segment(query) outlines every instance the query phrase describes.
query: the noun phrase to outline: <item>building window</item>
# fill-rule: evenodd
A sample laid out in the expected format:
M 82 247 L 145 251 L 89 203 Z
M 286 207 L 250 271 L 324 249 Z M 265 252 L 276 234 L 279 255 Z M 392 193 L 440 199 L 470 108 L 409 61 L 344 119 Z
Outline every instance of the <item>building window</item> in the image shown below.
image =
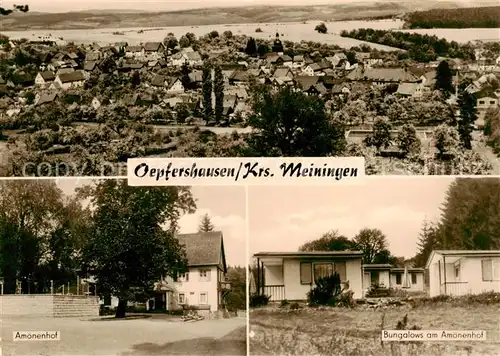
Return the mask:
M 199 300 L 199 304 L 201 305 L 205 305 L 208 304 L 208 297 L 206 292 L 200 292 Z
M 411 273 L 411 283 L 413 284 L 417 284 L 417 274 L 415 273 Z
M 327 277 L 333 275 L 334 273 L 338 273 L 341 281 L 344 282 L 346 281 L 346 267 L 345 262 L 337 262 L 335 263 L 320 263 L 314 264 L 314 279 L 315 281 L 321 278 Z
M 402 283 L 402 277 L 401 273 L 396 273 L 396 285 L 401 285 Z
M 184 293 L 180 293 L 178 298 L 179 300 L 179 304 L 185 304 L 185 295 Z
M 459 280 L 460 276 L 460 265 L 458 264 L 454 266 L 455 279 L 458 280 Z
M 183 281 L 188 282 L 189 280 L 189 272 L 187 272 L 180 275 L 180 280 Z
M 199 271 L 200 281 L 204 281 L 206 282 L 210 281 L 210 270 L 206 269 L 200 269 Z
M 485 104 L 485 101 L 484 100 L 480 100 L 479 103 L 480 104 Z
M 500 260 L 486 259 L 482 261 L 482 280 L 485 281 L 496 281 L 500 280 Z
M 312 282 L 312 264 L 310 263 L 300 263 L 300 274 L 301 284 L 311 284 Z
M 495 101 L 490 101 L 490 104 L 493 105 L 495 104 Z

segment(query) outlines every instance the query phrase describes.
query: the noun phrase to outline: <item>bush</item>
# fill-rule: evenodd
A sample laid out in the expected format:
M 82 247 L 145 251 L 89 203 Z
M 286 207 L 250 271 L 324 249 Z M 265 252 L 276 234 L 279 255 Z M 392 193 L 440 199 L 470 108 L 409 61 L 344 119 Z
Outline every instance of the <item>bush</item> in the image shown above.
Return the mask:
M 254 31 L 258 33 L 263 32 L 261 28 L 260 27 L 256 29 L 256 30 Z
M 327 32 L 327 28 L 325 24 L 326 23 L 321 23 L 315 27 L 315 31 L 317 31 L 319 33 L 326 34 Z
M 259 307 L 266 306 L 269 302 L 270 296 L 262 295 L 252 295 L 250 299 L 250 307 Z
M 282 300 L 280 303 L 280 307 L 283 307 L 281 308 L 288 306 L 290 304 L 288 300 L 284 299 L 286 300 Z
M 337 297 L 342 293 L 340 275 L 336 272 L 332 275 L 320 278 L 316 281 L 316 285 L 308 294 L 308 301 L 310 305 L 335 305 L 337 301 Z
M 300 304 L 296 302 L 292 303 L 290 305 L 290 310 L 297 310 L 301 308 Z

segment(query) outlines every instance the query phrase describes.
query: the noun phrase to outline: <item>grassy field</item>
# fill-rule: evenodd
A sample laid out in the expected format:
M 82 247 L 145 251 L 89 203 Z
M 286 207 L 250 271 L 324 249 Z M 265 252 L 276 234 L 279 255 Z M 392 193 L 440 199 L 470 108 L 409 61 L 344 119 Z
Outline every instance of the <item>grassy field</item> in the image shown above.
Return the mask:
M 250 315 L 250 351 L 252 355 L 319 355 L 346 356 L 350 355 L 363 356 L 458 356 L 462 355 L 473 356 L 498 355 L 500 350 L 499 305 L 478 305 L 463 307 L 450 307 L 444 304 L 414 308 L 406 307 L 394 307 L 376 310 L 359 307 L 351 310 L 338 308 L 320 309 L 303 308 L 293 311 L 270 307 L 253 310 Z M 465 342 L 426 342 L 410 344 L 390 342 L 381 343 L 381 330 L 395 330 L 397 324 L 406 314 L 408 318 L 408 327 L 415 325 L 424 330 L 486 330 L 487 341 Z

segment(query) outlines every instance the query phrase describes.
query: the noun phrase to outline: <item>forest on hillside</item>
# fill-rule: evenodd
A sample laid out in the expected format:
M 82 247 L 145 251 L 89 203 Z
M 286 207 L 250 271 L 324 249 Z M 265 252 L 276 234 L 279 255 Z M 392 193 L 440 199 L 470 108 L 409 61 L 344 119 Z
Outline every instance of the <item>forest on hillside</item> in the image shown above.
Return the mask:
M 420 28 L 500 28 L 500 6 L 494 7 L 479 7 L 469 8 L 447 9 L 436 9 L 424 11 L 418 11 L 409 13 L 406 18 L 405 27 L 413 29 Z

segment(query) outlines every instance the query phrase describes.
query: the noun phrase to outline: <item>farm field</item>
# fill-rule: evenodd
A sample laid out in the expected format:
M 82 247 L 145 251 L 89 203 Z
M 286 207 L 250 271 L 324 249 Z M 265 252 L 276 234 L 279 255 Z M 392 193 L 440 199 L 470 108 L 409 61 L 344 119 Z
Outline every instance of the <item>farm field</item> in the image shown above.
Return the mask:
M 256 355 L 348 355 L 369 356 L 403 355 L 424 356 L 497 355 L 500 348 L 500 331 L 498 327 L 498 317 L 500 310 L 499 305 L 479 305 L 459 307 L 450 307 L 443 304 L 438 306 L 428 306 L 416 308 L 397 307 L 379 310 L 362 308 L 352 309 L 314 309 L 306 308 L 293 311 L 270 307 L 253 310 L 250 315 L 250 353 Z M 381 343 L 381 326 L 384 314 L 384 330 L 395 330 L 398 322 L 406 315 L 408 316 L 408 327 L 417 326 L 424 330 L 486 330 L 487 341 L 471 343 L 455 342 L 432 342 L 409 345 L 396 344 L 391 347 L 390 343 Z
M 60 30 L 41 30 L 1 31 L 12 39 L 26 38 L 31 39 L 41 36 L 51 35 L 55 37 L 61 37 L 66 41 L 86 44 L 95 42 L 102 44 L 124 41 L 133 44 L 150 41 L 162 41 L 168 33 L 172 32 L 175 36 L 179 37 L 188 32 L 192 32 L 197 36 L 202 36 L 213 30 L 220 32 L 231 30 L 234 34 L 250 36 L 260 39 L 268 39 L 274 36 L 277 30 L 283 40 L 296 42 L 305 41 L 312 41 L 338 45 L 345 48 L 357 46 L 365 42 L 339 36 L 342 30 L 348 31 L 361 28 L 369 28 L 383 30 L 402 30 L 403 22 L 399 20 L 375 20 L 373 21 L 347 21 L 327 22 L 328 34 L 320 34 L 313 30 L 318 21 L 279 23 L 259 23 L 237 24 L 192 26 L 178 26 L 155 28 L 118 28 L 96 29 Z M 485 29 L 425 29 L 403 30 L 402 31 L 433 35 L 452 41 L 463 43 L 480 40 L 484 41 L 499 40 L 499 29 L 489 28 Z M 386 46 L 375 44 L 370 44 L 373 48 L 389 51 L 397 49 Z M 120 32 L 124 35 L 113 35 L 113 32 Z M 263 32 L 254 32 L 259 27 Z M 144 32 L 138 33 L 141 29 Z

